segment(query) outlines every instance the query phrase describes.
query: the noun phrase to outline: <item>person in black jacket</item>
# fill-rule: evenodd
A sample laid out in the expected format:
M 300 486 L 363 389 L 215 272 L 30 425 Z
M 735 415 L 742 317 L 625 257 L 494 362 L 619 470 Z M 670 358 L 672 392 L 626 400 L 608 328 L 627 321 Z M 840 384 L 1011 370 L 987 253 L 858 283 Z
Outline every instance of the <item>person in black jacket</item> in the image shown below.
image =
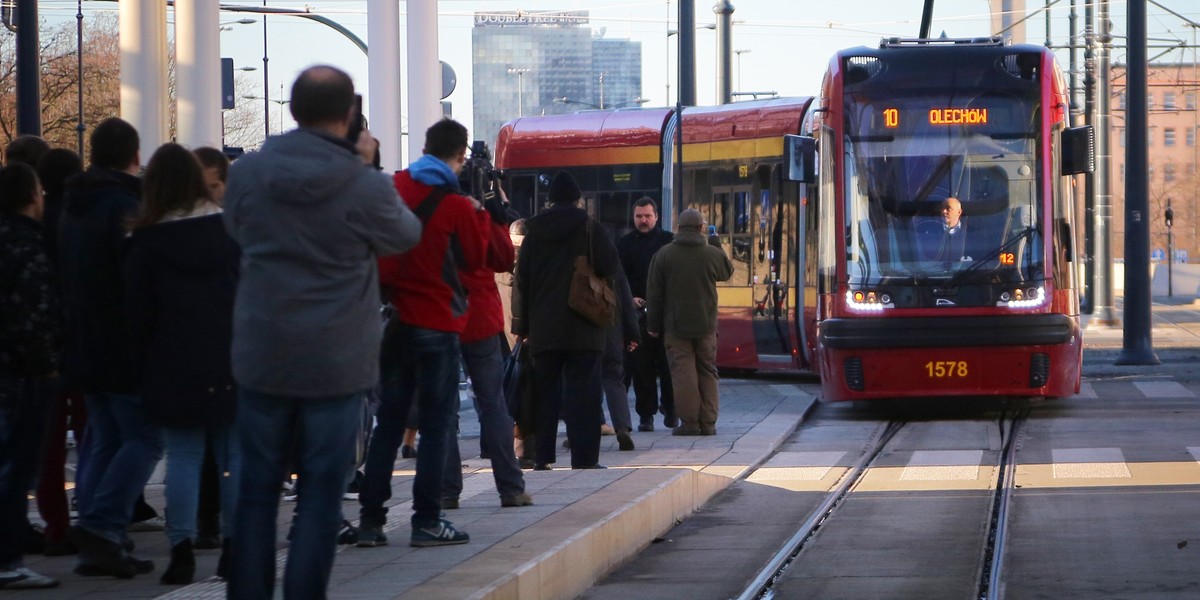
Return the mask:
M 137 395 L 137 371 L 123 300 L 124 288 L 120 272 L 127 222 L 140 205 L 139 136 L 130 123 L 111 117 L 98 124 L 91 134 L 90 169 L 68 181 L 59 227 L 59 261 L 66 318 L 66 342 L 63 360 L 63 374 L 67 388 L 83 391 L 89 416 L 76 492 L 80 516 L 77 525 L 70 530 L 69 538 L 80 550 L 77 573 L 126 578 L 153 570 L 153 562 L 133 559 L 123 548 L 134 506 L 163 451 L 161 428 L 147 419 L 143 402 Z
M 166 486 L 167 514 L 166 533 L 171 546 L 171 561 L 160 580 L 166 584 L 187 584 L 193 581 L 195 566 L 193 552 L 201 467 L 204 461 L 206 440 L 211 440 L 219 469 L 232 475 L 222 482 L 226 551 L 232 538 L 230 513 L 236 505 L 238 453 L 230 438 L 236 404 L 236 390 L 231 368 L 232 317 L 240 250 L 224 229 L 220 208 L 212 199 L 198 160 L 189 150 L 177 144 L 163 144 L 150 159 L 145 176 L 143 209 L 133 224 L 124 261 L 125 311 L 131 327 L 135 359 L 140 368 L 139 391 L 150 420 L 163 426 L 167 460 Z
M 52 266 L 44 250 L 40 223 L 43 207 L 43 193 L 33 167 L 17 162 L 0 171 L 0 533 L 0 589 L 30 589 L 56 587 L 58 581 L 25 568 L 22 555 L 29 529 L 26 519 L 27 494 L 39 470 L 41 452 L 48 414 L 52 406 L 54 378 L 57 373 L 61 330 L 58 295 Z
M 673 234 L 659 227 L 657 207 L 652 198 L 644 197 L 635 201 L 633 211 L 635 229 L 619 239 L 617 245 L 622 266 L 627 277 L 634 302 L 638 309 L 641 344 L 626 356 L 626 385 L 632 382 L 635 394 L 635 406 L 640 418 L 638 431 L 654 432 L 654 415 L 661 411 L 664 416 L 664 426 L 671 428 L 679 426 L 675 411 L 672 382 L 664 345 L 661 340 L 647 335 L 645 315 L 647 280 L 651 259 L 658 250 L 672 242 Z
M 588 256 L 589 228 L 592 244 L 590 251 L 593 269 L 600 278 L 611 278 L 620 267 L 615 246 L 604 228 L 589 218 L 585 210 L 577 206 L 582 194 L 573 177 L 561 170 L 552 181 L 548 194 L 553 206 L 527 221 L 527 232 L 518 260 L 512 303 L 512 333 L 527 338 L 534 358 L 535 379 L 538 392 L 536 470 L 548 470 L 555 461 L 556 430 L 560 408 L 565 417 L 568 437 L 571 441 L 571 467 L 577 469 L 603 468 L 599 464 L 601 412 L 601 358 L 608 332 L 569 308 L 567 302 L 576 256 Z

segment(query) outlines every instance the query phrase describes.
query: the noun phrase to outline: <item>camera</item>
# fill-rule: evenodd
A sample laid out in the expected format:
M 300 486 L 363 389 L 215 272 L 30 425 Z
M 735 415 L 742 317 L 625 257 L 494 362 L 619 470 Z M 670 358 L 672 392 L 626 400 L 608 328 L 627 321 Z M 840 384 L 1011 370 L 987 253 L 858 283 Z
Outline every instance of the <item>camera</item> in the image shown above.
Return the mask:
M 497 193 L 497 189 L 506 178 L 506 174 L 503 170 L 495 168 L 491 161 L 491 154 L 485 141 L 476 141 L 472 144 L 470 157 L 464 164 L 459 175 L 460 186 L 464 193 L 480 201 L 496 223 L 507 226 L 514 219 L 507 202 Z
M 363 98 L 361 94 L 355 94 L 353 114 L 346 137 L 353 144 L 357 144 L 359 136 L 363 130 L 368 129 L 367 121 L 362 109 Z M 376 150 L 373 165 L 376 169 L 381 169 L 381 158 L 379 149 L 378 139 L 376 142 Z

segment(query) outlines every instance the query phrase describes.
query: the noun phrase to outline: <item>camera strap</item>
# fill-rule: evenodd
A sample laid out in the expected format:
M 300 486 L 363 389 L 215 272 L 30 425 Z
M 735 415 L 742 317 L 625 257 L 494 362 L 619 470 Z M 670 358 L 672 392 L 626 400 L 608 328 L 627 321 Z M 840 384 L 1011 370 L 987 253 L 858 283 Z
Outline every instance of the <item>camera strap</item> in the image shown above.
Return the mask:
M 414 215 L 418 217 L 424 226 L 426 225 L 436 211 L 442 200 L 447 194 L 451 192 L 451 188 L 444 186 L 436 186 L 432 190 L 426 197 L 413 211 Z

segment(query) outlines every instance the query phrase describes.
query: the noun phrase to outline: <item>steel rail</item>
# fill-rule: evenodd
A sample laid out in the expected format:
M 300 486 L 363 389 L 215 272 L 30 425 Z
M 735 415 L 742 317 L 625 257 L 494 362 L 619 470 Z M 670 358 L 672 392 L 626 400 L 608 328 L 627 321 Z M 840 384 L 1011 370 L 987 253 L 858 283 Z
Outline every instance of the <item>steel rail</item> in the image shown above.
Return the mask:
M 751 600 L 761 598 L 770 598 L 773 585 L 798 555 L 824 522 L 836 509 L 854 486 L 861 480 L 867 469 L 894 435 L 904 426 L 904 421 L 891 421 L 875 439 L 838 485 L 814 511 L 794 535 L 790 537 L 744 589 L 736 600 Z
M 978 597 L 982 600 L 998 600 L 1002 593 L 1001 575 L 1004 564 L 1004 547 L 1007 540 L 1008 510 L 1011 497 L 1015 489 L 1016 452 L 1018 448 L 1016 441 L 1031 409 L 1026 408 L 1017 412 L 1009 421 L 1007 437 L 1003 439 L 1001 462 L 995 491 L 980 580 Z M 1001 423 L 1003 436 L 1004 418 Z

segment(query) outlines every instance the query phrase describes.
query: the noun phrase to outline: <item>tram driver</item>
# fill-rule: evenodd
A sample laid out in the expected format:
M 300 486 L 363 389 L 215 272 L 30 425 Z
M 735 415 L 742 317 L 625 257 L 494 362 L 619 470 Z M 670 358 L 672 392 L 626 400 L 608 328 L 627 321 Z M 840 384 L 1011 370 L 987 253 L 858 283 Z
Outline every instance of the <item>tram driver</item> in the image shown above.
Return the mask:
M 926 260 L 949 265 L 953 263 L 974 261 L 967 253 L 967 221 L 963 214 L 962 203 L 956 198 L 950 195 L 941 204 L 940 211 L 942 218 L 941 227 L 923 228 L 921 237 L 922 257 Z

